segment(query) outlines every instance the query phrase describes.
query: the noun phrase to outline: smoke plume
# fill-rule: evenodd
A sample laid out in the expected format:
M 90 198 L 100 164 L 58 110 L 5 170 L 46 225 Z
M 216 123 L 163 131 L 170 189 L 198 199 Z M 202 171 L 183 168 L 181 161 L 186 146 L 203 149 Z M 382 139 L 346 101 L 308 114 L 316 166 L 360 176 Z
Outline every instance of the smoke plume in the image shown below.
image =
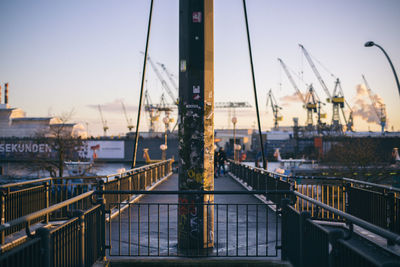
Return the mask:
M 137 112 L 137 105 L 131 105 L 126 102 L 122 99 L 116 99 L 111 102 L 101 104 L 101 108 L 103 112 L 110 112 L 119 113 L 123 112 L 121 102 L 124 102 L 124 104 L 128 113 L 135 112 Z M 89 104 L 91 105 L 86 105 L 90 108 L 98 110 L 98 105 L 96 104 Z
M 356 88 L 357 94 L 355 98 L 353 109 L 353 117 L 359 117 L 369 123 L 375 123 L 380 124 L 380 121 L 376 113 L 373 105 L 368 95 L 368 90 L 364 84 L 358 84 Z M 376 104 L 375 107 L 379 114 L 380 111 L 380 104 L 384 104 L 383 99 L 377 94 L 373 94 L 371 91 L 371 96 L 374 100 Z
M 280 100 L 282 104 L 282 106 L 288 106 L 292 103 L 301 103 L 302 100 L 300 99 L 298 94 L 296 93 L 294 93 L 294 94 L 281 97 Z M 305 98 L 305 96 L 303 93 L 303 98 Z

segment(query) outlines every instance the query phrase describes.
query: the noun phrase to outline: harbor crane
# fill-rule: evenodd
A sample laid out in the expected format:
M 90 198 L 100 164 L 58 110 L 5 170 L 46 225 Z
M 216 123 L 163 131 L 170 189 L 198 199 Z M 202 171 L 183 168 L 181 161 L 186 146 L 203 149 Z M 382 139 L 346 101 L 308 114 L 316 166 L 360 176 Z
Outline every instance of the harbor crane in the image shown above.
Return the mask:
M 384 133 L 384 130 L 386 126 L 386 118 L 387 114 L 386 113 L 386 109 L 385 104 L 382 103 L 375 98 L 373 97 L 371 88 L 370 87 L 364 75 L 362 75 L 363 80 L 368 92 L 368 95 L 371 101 L 373 109 L 379 120 L 381 127 L 381 132 Z
M 127 122 L 127 127 L 130 133 L 130 130 L 131 132 L 134 127 L 132 121 L 132 119 L 130 118 L 128 118 L 125 106 L 123 102 L 121 100 L 121 103 L 123 110 L 125 118 Z
M 307 109 L 307 114 L 306 127 L 309 131 L 313 129 L 313 113 L 318 113 L 318 129 L 322 128 L 324 124 L 322 123 L 321 118 L 326 118 L 326 114 L 321 112 L 321 102 L 312 85 L 308 86 L 308 91 L 304 97 L 290 73 L 288 68 L 284 62 L 279 58 L 277 58 L 292 85 L 303 104 L 303 108 Z
M 156 75 L 160 81 L 163 87 L 166 91 L 172 100 L 174 104 L 178 105 L 178 100 L 172 91 L 170 87 L 163 77 L 159 71 L 157 67 L 151 59 L 149 55 L 147 58 L 147 59 L 149 62 Z M 143 51 L 142 53 L 144 54 Z
M 104 136 L 107 136 L 107 130 L 110 128 L 107 125 L 107 121 L 105 120 L 104 119 L 101 107 L 99 104 L 98 107 L 102 123 L 103 126 Z
M 268 93 L 266 105 L 267 107 L 270 105 L 272 109 L 272 111 L 274 118 L 274 129 L 278 129 L 279 128 L 278 121 L 282 121 L 284 116 L 280 115 L 279 109 L 280 110 L 283 108 L 278 105 L 276 100 L 272 92 L 272 89 L 270 89 Z
M 253 107 L 247 102 L 235 102 L 230 101 L 226 102 L 215 102 L 214 107 L 216 109 L 228 109 L 228 123 L 227 121 L 228 128 L 230 127 L 231 123 L 231 118 L 236 116 L 236 109 L 239 108 L 249 108 Z
M 165 116 L 163 119 L 163 121 L 165 125 L 166 130 L 169 131 L 169 125 L 175 121 L 174 118 L 170 117 L 170 113 L 172 112 L 174 107 L 176 107 L 175 105 L 171 105 L 167 104 L 165 98 L 164 93 L 163 95 L 162 93 L 160 102 L 157 106 L 157 109 L 159 113 L 164 112 Z
M 174 78 L 173 77 L 172 73 L 166 68 L 165 64 L 157 62 L 159 63 L 156 64 L 160 65 L 166 75 L 176 91 L 177 92 L 179 91 L 178 86 Z
M 161 109 L 167 109 L 171 110 L 177 108 L 178 103 L 179 99 L 175 97 L 175 95 L 168 84 L 163 77 L 157 67 L 149 56 L 148 57 L 149 62 L 161 83 L 163 87 L 167 93 L 173 101 L 174 106 L 169 105 L 165 103 L 160 103 L 157 105 L 159 110 L 157 111 L 166 111 Z M 233 109 L 233 113 L 235 116 L 235 108 L 251 108 L 252 106 L 247 102 L 216 102 L 214 106 L 215 109 L 225 109 L 227 108 L 229 112 L 228 117 L 228 128 L 231 120 L 231 114 Z M 175 90 L 176 93 L 178 93 L 179 89 L 177 84 L 174 79 L 172 75 L 163 63 L 156 63 L 160 65 Z M 166 113 L 167 118 L 169 115 L 169 113 Z M 172 128 L 175 129 L 176 125 Z M 171 118 L 170 121 L 174 121 Z M 165 98 L 163 101 L 165 102 Z M 163 95 L 162 98 L 163 100 Z
M 149 132 L 155 132 L 155 122 L 159 121 L 160 113 L 157 106 L 152 104 L 152 102 L 147 89 L 145 91 L 144 97 L 145 95 L 145 110 L 147 113 L 149 117 Z
M 309 64 L 326 94 L 328 103 L 332 103 L 332 121 L 331 130 L 337 132 L 341 133 L 343 129 L 340 120 L 340 115 L 339 110 L 344 108 L 346 102 L 344 96 L 341 86 L 339 78 L 336 78 L 335 87 L 331 96 L 329 90 L 321 76 L 312 59 L 310 55 L 303 45 L 299 44 L 299 45 Z M 352 129 L 353 126 L 352 111 L 350 110 L 349 120 L 346 119 L 346 116 L 343 116 L 347 126 L 347 129 Z M 342 111 L 343 115 L 345 115 L 343 110 Z M 348 107 L 350 105 L 346 104 Z

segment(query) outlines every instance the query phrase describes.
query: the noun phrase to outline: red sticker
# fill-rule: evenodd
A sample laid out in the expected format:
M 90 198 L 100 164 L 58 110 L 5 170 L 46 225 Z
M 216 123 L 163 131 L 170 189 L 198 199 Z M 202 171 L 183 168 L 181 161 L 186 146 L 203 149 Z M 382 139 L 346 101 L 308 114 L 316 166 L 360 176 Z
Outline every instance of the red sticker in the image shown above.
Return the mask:
M 200 12 L 194 12 L 193 11 L 192 16 L 193 23 L 201 23 L 202 19 L 202 13 Z

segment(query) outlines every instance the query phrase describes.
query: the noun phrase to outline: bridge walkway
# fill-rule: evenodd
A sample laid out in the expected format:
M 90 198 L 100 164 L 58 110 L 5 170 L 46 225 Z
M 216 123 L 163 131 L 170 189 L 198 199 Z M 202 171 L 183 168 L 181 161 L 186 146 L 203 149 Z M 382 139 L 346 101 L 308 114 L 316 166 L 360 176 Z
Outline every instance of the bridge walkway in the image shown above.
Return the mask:
M 280 243 L 280 217 L 257 198 L 251 195 L 215 195 L 214 208 L 214 248 L 206 251 L 204 256 L 217 256 L 238 257 L 265 256 L 280 260 L 280 254 L 276 248 Z M 107 227 L 107 243 L 111 243 L 108 258 L 113 259 L 117 256 L 182 256 L 177 249 L 178 224 L 177 217 L 178 195 L 145 195 L 138 201 L 122 212 L 119 216 L 115 217 Z M 215 179 L 215 190 L 228 191 L 246 191 L 243 187 L 228 175 L 224 175 Z M 174 174 L 157 187 L 153 191 L 173 191 L 178 190 L 178 175 Z

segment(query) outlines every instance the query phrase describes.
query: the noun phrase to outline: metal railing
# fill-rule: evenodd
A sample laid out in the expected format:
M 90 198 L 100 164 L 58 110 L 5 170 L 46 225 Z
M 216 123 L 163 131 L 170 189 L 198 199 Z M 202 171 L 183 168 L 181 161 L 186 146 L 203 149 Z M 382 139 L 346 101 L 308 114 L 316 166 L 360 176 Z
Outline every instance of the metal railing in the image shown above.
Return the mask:
M 354 215 L 374 224 L 396 233 L 400 233 L 400 189 L 346 178 L 312 177 L 291 177 L 231 161 L 230 162 L 230 172 L 252 188 L 263 190 L 264 189 L 270 190 L 277 188 L 291 188 L 296 191 L 329 206 Z M 321 220 L 328 220 L 343 221 L 340 217 L 328 210 L 317 207 L 298 197 L 293 207 L 300 212 L 306 210 L 310 212 L 312 218 L 317 218 Z
M 27 234 L 19 244 L 10 244 L 1 246 L 0 266 L 90 266 L 97 260 L 107 256 L 156 257 L 162 256 L 219 257 L 280 257 L 284 260 L 290 260 L 294 266 L 341 266 L 348 265 L 383 266 L 400 262 L 400 256 L 389 249 L 395 245 L 400 245 L 400 236 L 366 221 L 332 207 L 312 198 L 292 190 L 211 191 L 136 191 L 122 190 L 110 191 L 104 190 L 105 185 L 99 185 L 99 190 L 91 191 L 44 209 L 0 225 L 0 233 L 21 224 L 26 226 Z M 206 210 L 214 213 L 213 225 L 206 224 L 204 231 L 214 233 L 209 237 L 214 241 L 212 247 L 206 248 L 202 245 L 190 244 L 178 244 L 179 225 L 178 210 L 184 210 L 194 213 Z M 35 220 L 67 207 L 72 211 L 85 198 L 90 199 L 97 194 L 97 199 L 87 211 L 74 211 L 68 220 L 63 221 L 54 227 L 43 227 L 32 233 L 29 225 Z M 214 195 L 235 195 L 235 201 L 227 203 L 178 203 L 178 196 L 192 194 L 201 196 Z M 165 201 L 144 199 L 140 202 L 129 203 L 125 201 L 106 204 L 107 196 L 119 195 L 121 200 L 126 196 L 143 194 L 156 196 L 167 195 L 174 197 Z M 326 210 L 347 223 L 332 224 L 312 218 L 310 212 L 314 206 L 314 210 Z M 352 230 L 354 224 L 387 240 L 388 248 L 367 240 Z M 280 200 L 281 203 L 250 201 L 239 203 L 238 195 L 264 195 L 266 199 Z M 293 208 L 298 198 L 309 203 L 301 213 Z M 115 207 L 121 212 L 112 220 L 106 220 L 110 211 L 105 207 Z M 209 244 L 208 235 L 205 244 Z M 276 194 L 280 198 L 273 198 Z
M 326 225 L 311 218 L 311 214 L 307 211 L 299 212 L 294 208 L 290 200 L 284 200 L 282 204 L 282 259 L 291 261 L 294 266 L 387 266 L 400 263 L 400 255 L 394 251 L 354 233 L 353 230 L 355 225 L 378 236 L 387 240 L 388 245 L 400 245 L 400 236 L 347 213 L 331 207 L 321 202 L 296 192 L 295 193 L 296 197 L 304 200 L 317 207 L 327 210 L 346 221 L 347 227 L 343 225 Z
M 81 200 L 92 197 L 94 191 L 90 191 L 52 206 L 18 218 L 0 226 L 0 233 L 18 225 L 25 225 L 27 235 L 19 241 L 19 245 L 15 246 L 11 243 L 1 246 L 0 266 L 91 266 L 98 259 L 104 256 L 104 232 L 100 231 L 104 229 L 102 221 L 105 221 L 105 217 L 104 206 L 100 204 L 95 205 L 91 208 L 85 211 L 76 210 L 70 219 L 59 223 L 59 225 L 46 225 L 38 229 L 33 234 L 30 229 L 30 225 L 36 220 L 42 217 L 47 216 L 56 211 L 68 207 L 72 210 L 77 204 Z M 97 245 L 87 245 L 92 240 L 98 240 Z
M 280 240 L 279 232 L 280 222 L 278 214 L 272 211 L 271 206 L 275 211 L 278 206 L 274 203 L 267 204 L 256 201 L 248 203 L 178 203 L 177 195 L 195 195 L 203 197 L 207 195 L 217 196 L 222 195 L 251 195 L 255 194 L 278 195 L 291 194 L 291 191 L 273 191 L 269 192 L 263 191 L 184 191 L 97 191 L 96 194 L 103 195 L 105 199 L 109 195 L 127 195 L 136 194 L 151 195 L 158 198 L 162 195 L 168 195 L 175 197 L 175 201 L 167 201 L 152 203 L 112 203 L 117 209 L 121 209 L 123 205 L 126 209 L 111 220 L 106 223 L 106 245 L 109 249 L 106 256 L 158 257 L 277 257 Z M 179 227 L 178 210 L 194 214 L 206 210 L 208 214 L 214 213 L 214 221 L 205 225 L 205 233 L 213 232 L 211 236 L 207 235 L 207 240 L 200 242 L 178 244 Z M 211 238 L 213 242 L 213 247 L 204 249 L 204 244 L 209 244 Z
M 140 167 L 123 172 L 105 176 L 85 177 L 44 178 L 16 183 L 0 185 L 0 219 L 1 225 L 5 223 L 31 213 L 80 195 L 94 189 L 98 181 L 104 181 L 105 189 L 110 190 L 144 190 L 160 180 L 164 177 L 171 174 L 173 159 Z M 42 222 L 46 223 L 51 220 L 67 219 L 70 213 L 69 205 L 43 217 L 39 218 L 31 223 Z M 0 244 L 4 244 L 6 236 L 19 231 L 23 229 L 23 225 L 18 225 L 0 233 Z M 81 200 L 74 204 L 74 209 L 83 209 L 90 208 L 92 205 L 88 198 Z M 114 202 L 125 201 L 132 196 L 125 195 L 122 200 L 118 195 L 116 199 L 106 199 L 107 202 Z

